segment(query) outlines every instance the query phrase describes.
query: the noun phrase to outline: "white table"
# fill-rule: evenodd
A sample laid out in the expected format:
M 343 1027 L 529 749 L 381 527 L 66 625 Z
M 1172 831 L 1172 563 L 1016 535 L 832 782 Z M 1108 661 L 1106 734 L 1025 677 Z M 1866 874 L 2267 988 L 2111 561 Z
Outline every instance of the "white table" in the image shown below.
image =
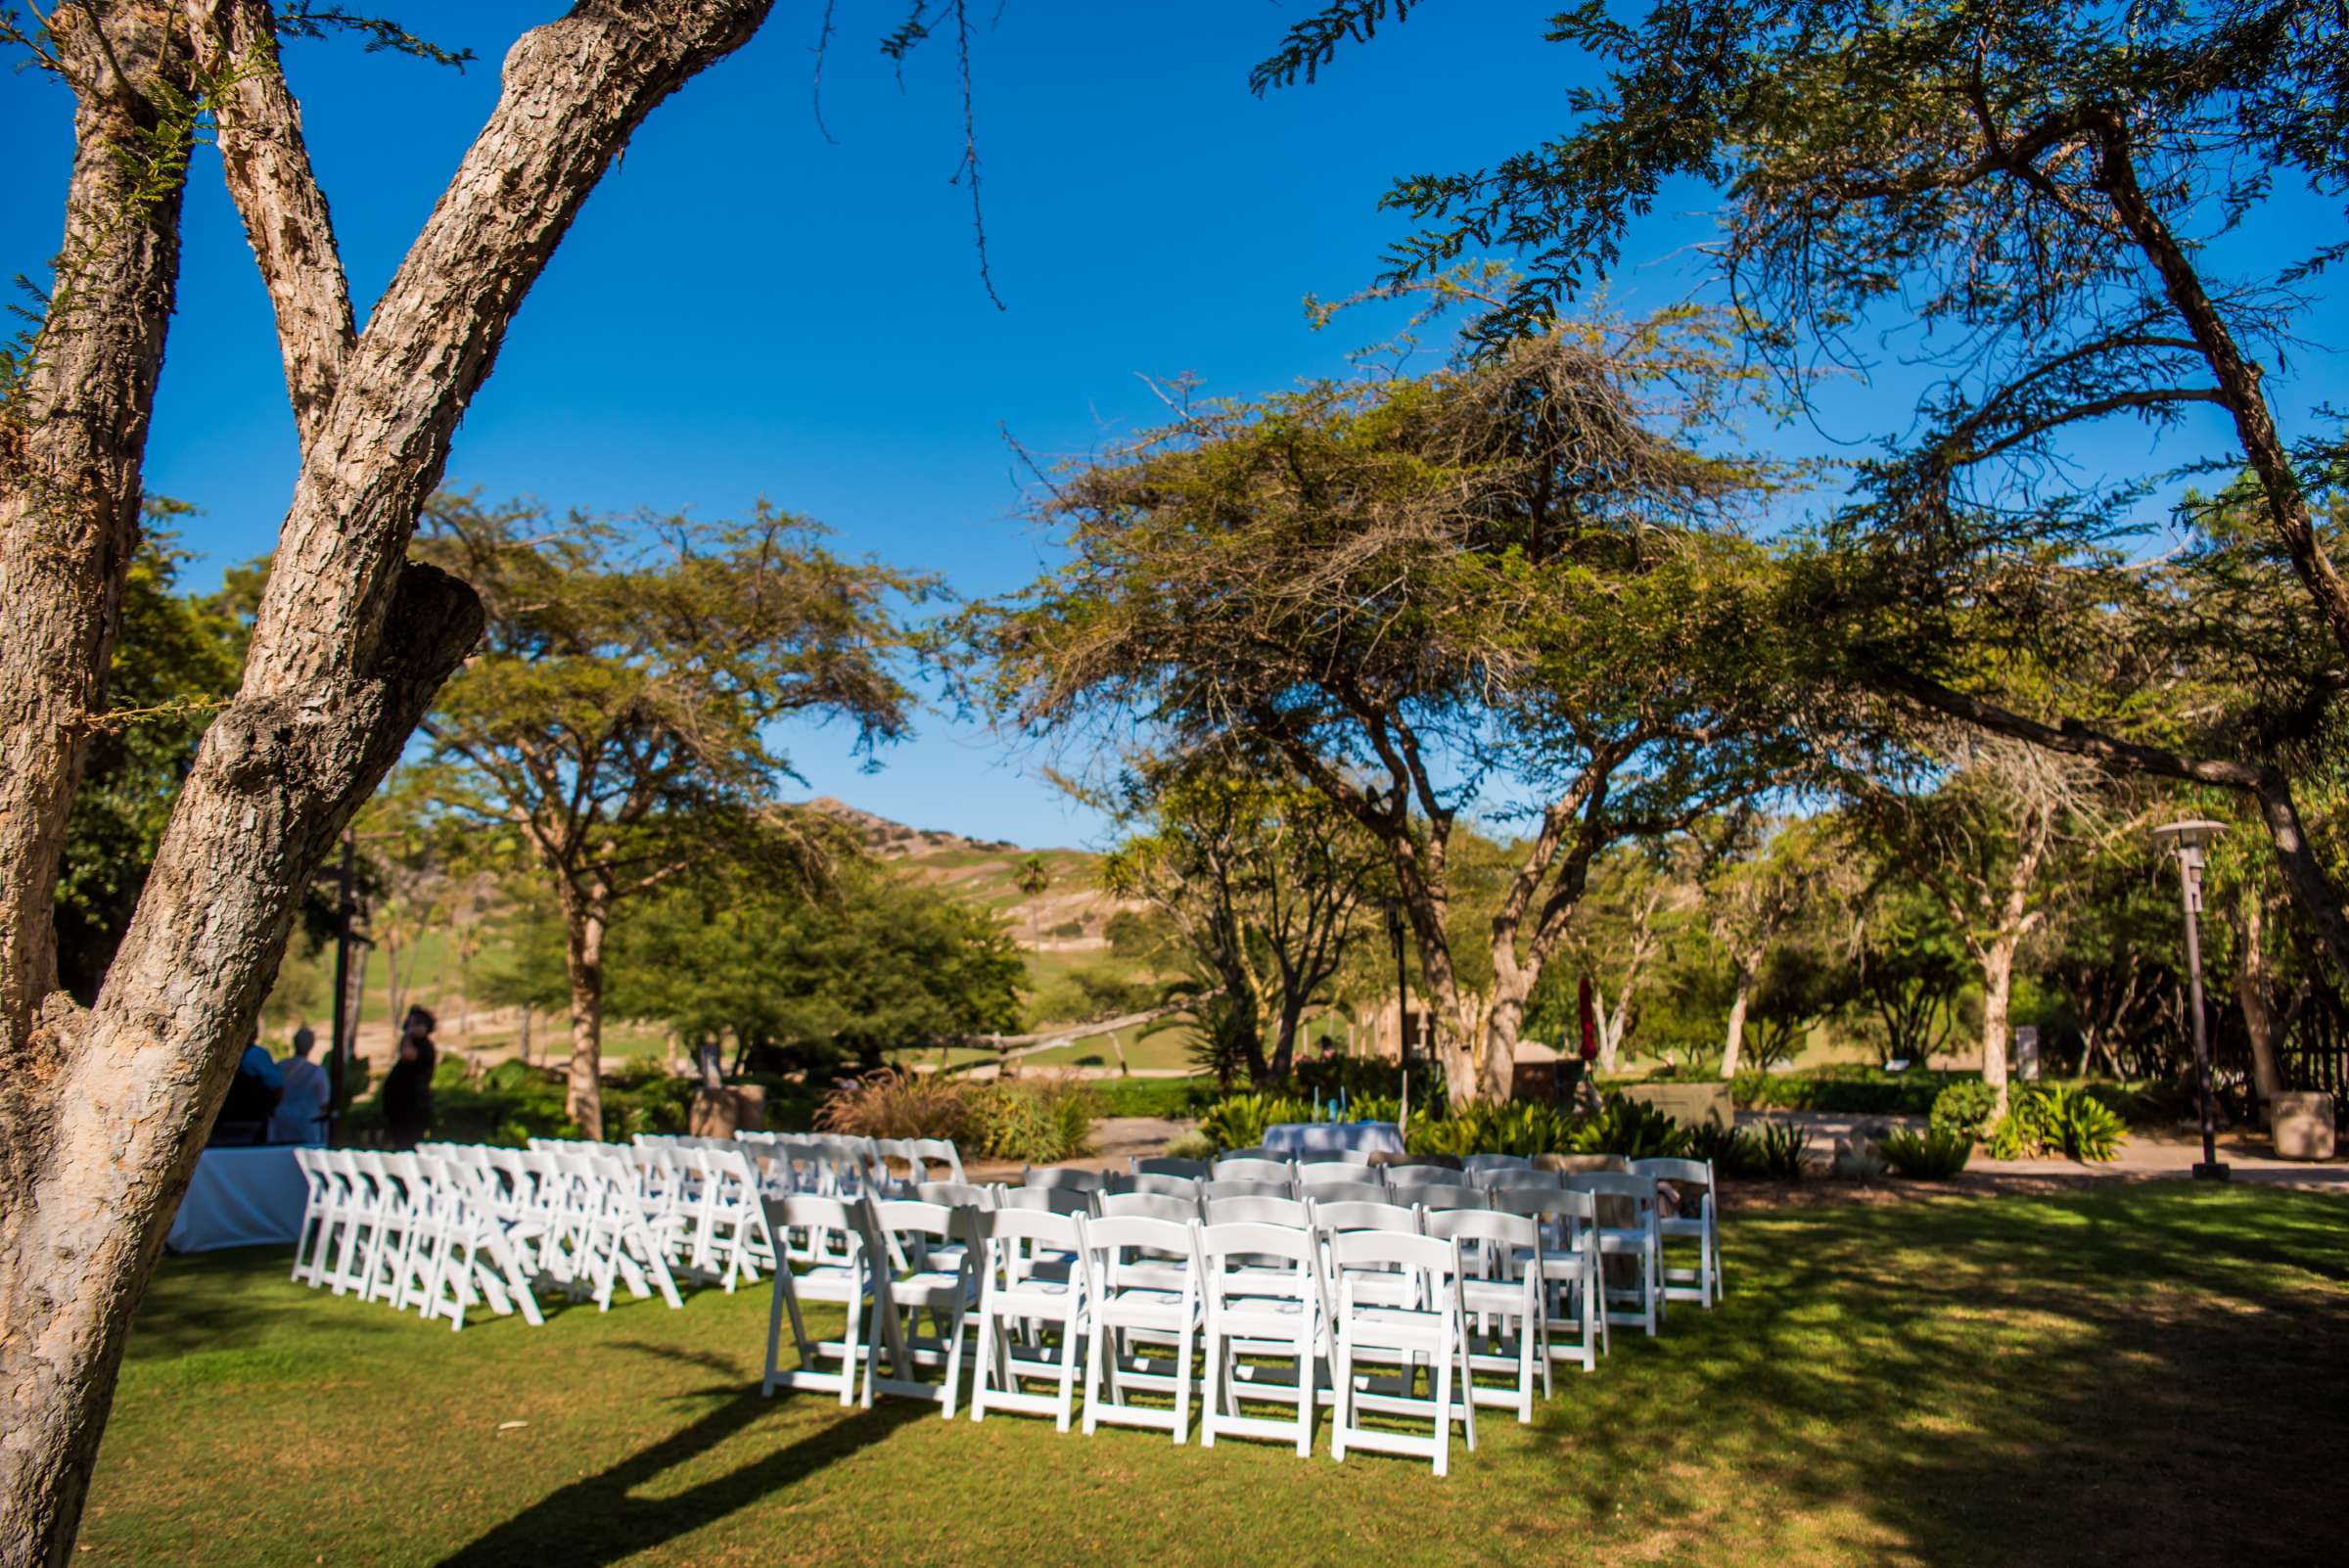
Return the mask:
M 173 1254 L 256 1245 L 294 1245 L 299 1238 L 308 1190 L 290 1144 L 246 1148 L 223 1147 L 204 1149 L 189 1187 L 174 1217 L 164 1245 Z
M 1400 1156 L 1406 1152 L 1401 1130 L 1396 1123 L 1366 1122 L 1280 1124 L 1267 1128 L 1263 1145 L 1269 1152 L 1291 1154 L 1347 1150 Z

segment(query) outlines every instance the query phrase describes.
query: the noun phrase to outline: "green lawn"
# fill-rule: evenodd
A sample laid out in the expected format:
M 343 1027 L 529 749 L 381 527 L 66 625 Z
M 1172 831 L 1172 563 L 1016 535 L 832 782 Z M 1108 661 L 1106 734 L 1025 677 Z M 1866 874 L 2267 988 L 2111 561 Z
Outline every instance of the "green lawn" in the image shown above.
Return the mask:
M 166 1261 L 134 1334 L 76 1561 L 223 1564 L 988 1564 L 1603 1563 L 1806 1565 L 2303 1564 L 2338 1560 L 2349 1393 L 2349 1200 L 2284 1192 L 2160 1184 L 2044 1199 L 1951 1199 L 1731 1216 L 1728 1301 L 1718 1313 L 1678 1312 L 1658 1343 L 1624 1337 L 1595 1377 L 1571 1373 L 1531 1429 L 1482 1411 L 1482 1448 L 1443 1482 L 1406 1459 L 1314 1456 L 1229 1439 L 1211 1452 L 1135 1431 L 1061 1436 L 1033 1418 L 955 1422 L 901 1401 L 849 1412 L 813 1395 L 761 1400 L 755 1389 L 767 1292 L 558 1313 L 541 1331 L 496 1320 L 461 1333 L 288 1285 L 275 1257 Z

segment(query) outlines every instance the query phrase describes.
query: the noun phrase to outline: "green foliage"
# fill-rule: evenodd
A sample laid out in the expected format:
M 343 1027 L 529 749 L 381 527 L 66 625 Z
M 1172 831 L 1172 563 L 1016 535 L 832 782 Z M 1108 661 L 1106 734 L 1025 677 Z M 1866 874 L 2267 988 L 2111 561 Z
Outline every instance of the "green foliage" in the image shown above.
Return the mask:
M 1079 1158 L 1090 1152 L 1094 1103 L 1080 1084 L 1062 1080 L 1000 1080 L 974 1087 L 967 1098 L 972 1151 L 984 1158 L 1042 1166 Z
M 1124 1078 L 1085 1081 L 1084 1085 L 1100 1117 L 1146 1117 L 1168 1119 L 1198 1117 L 1216 1098 L 1212 1084 L 1204 1078 Z
M 660 1019 L 686 1042 L 732 1040 L 741 1059 L 780 1057 L 826 1070 L 846 1055 L 869 1071 L 880 1068 L 888 1052 L 1016 1028 L 1025 967 L 1012 940 L 991 912 L 957 900 L 939 886 L 882 864 L 857 860 L 842 865 L 833 884 L 816 897 L 750 875 L 705 878 L 651 896 L 617 932 L 610 956 L 611 1007 L 624 1016 Z
M 1260 1146 L 1267 1127 L 1313 1121 L 1313 1107 L 1310 1101 L 1287 1096 L 1245 1091 L 1225 1096 L 1216 1102 L 1201 1120 L 1198 1130 L 1211 1139 L 1218 1151 Z
M 2115 1158 L 2128 1130 L 2121 1118 L 2093 1094 L 2072 1084 L 2018 1084 L 2010 1088 L 2008 1110 L 1991 1130 L 1987 1143 L 1994 1158 L 2004 1160 L 2057 1156 L 2085 1163 L 2106 1163 Z
M 1200 1130 L 1194 1130 L 1171 1138 L 1163 1150 L 1167 1157 L 1178 1159 L 1203 1160 L 1212 1159 L 1218 1150 L 1212 1137 Z
M 1962 1137 L 1970 1142 L 1980 1139 L 1996 1108 L 1996 1089 L 1979 1079 L 1965 1079 L 1951 1084 L 1934 1098 L 1930 1111 L 1930 1125 L 1935 1131 Z
M 1567 1147 L 1577 1153 L 1610 1153 L 1634 1159 L 1677 1156 L 1683 1151 L 1685 1136 L 1683 1128 L 1658 1107 L 1617 1094 L 1604 1095 L 1598 1114 L 1574 1121 Z
M 1294 1077 L 1298 1086 L 1308 1092 L 1317 1090 L 1325 1102 L 1336 1099 L 1342 1091 L 1351 1103 L 1374 1097 L 1392 1101 L 1400 1099 L 1407 1070 L 1412 1102 L 1423 1111 L 1449 1104 L 1442 1065 L 1428 1060 L 1414 1061 L 1406 1070 L 1402 1064 L 1373 1057 L 1340 1055 L 1328 1058 L 1310 1057 L 1300 1062 Z
M 1095 964 L 1077 969 L 1036 995 L 1028 1009 L 1029 1020 L 1038 1028 L 1054 1024 L 1084 1024 L 1146 1010 L 1158 1004 L 1162 993 L 1156 987 L 1133 978 L 1128 971 L 1116 966 Z
M 1907 1130 L 1894 1130 L 1879 1140 L 1877 1146 L 1893 1173 L 1911 1179 L 1945 1180 L 1962 1172 L 1970 1159 L 1974 1139 L 1961 1132 L 1936 1128 L 1922 1134 Z
M 1762 1127 L 1753 1138 L 1750 1175 L 1759 1178 L 1786 1181 L 1799 1181 L 1805 1177 L 1808 1168 L 1807 1158 L 1813 1137 L 1808 1130 L 1790 1124 L 1771 1123 Z

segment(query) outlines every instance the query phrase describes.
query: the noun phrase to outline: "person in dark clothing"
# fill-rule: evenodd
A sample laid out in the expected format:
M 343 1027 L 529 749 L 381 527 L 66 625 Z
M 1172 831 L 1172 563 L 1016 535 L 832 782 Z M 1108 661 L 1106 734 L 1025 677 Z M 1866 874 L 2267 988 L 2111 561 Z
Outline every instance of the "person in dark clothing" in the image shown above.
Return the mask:
M 429 1134 L 432 1118 L 432 1086 L 438 1052 L 432 1037 L 438 1023 L 431 1013 L 417 1005 L 409 1010 L 403 1023 L 397 1059 L 388 1074 L 382 1091 L 385 1120 L 393 1148 L 410 1149 Z
M 214 1143 L 257 1143 L 263 1141 L 264 1131 L 282 1093 L 283 1079 L 279 1067 L 255 1038 L 244 1052 L 215 1124 L 211 1139 Z

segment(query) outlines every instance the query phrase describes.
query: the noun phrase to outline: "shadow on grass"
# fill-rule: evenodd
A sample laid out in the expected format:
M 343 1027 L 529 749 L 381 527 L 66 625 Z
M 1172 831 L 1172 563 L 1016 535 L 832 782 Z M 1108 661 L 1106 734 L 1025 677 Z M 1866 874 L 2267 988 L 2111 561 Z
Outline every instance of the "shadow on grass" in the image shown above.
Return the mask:
M 834 1422 L 719 1478 L 660 1499 L 631 1496 L 667 1472 L 723 1443 L 777 1407 L 755 1388 L 733 1393 L 693 1423 L 594 1476 L 563 1487 L 440 1561 L 437 1568 L 501 1568 L 517 1564 L 560 1564 L 564 1568 L 597 1568 L 653 1548 L 784 1491 L 825 1467 L 886 1438 L 898 1427 L 926 1416 L 935 1421 L 936 1410 L 903 1403 L 880 1405 Z
M 2175 1190 L 2155 1198 L 2131 1190 L 2031 1203 L 1911 1204 L 1855 1215 L 1790 1215 L 1756 1223 L 1774 1233 L 1762 1266 L 1730 1276 L 1731 1297 L 1718 1313 L 1675 1312 L 1665 1339 L 1650 1346 L 1618 1330 L 1617 1355 L 1655 1360 L 1644 1399 L 1675 1407 L 1676 1420 L 1606 1400 L 1545 1410 L 1540 1431 L 1591 1517 L 1643 1516 L 1661 1529 L 1702 1532 L 1726 1478 L 1770 1497 L 1780 1547 L 1817 1546 L 1823 1527 L 1841 1555 L 1933 1564 L 2325 1562 L 2349 1481 L 2334 1459 L 2349 1438 L 2349 1212 L 2338 1200 L 2216 1193 L 2181 1204 Z

